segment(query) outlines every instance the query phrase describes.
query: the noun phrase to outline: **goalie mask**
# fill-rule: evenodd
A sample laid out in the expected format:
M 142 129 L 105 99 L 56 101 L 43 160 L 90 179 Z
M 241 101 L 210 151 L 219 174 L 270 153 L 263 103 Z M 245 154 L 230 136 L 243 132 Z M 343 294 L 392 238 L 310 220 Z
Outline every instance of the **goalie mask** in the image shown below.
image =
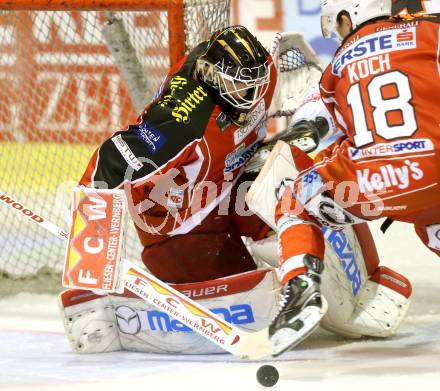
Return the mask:
M 355 29 L 361 24 L 367 21 L 378 17 L 391 15 L 391 0 L 321 0 L 321 26 L 323 38 L 329 38 L 333 32 L 337 34 L 337 18 L 340 12 L 345 11 L 349 14 L 352 22 L 352 28 Z
M 243 26 L 233 26 L 221 31 L 214 33 L 209 42 L 206 51 L 197 59 L 196 72 L 199 79 L 217 92 L 226 111 L 231 117 L 233 121 L 241 125 L 247 121 L 247 113 L 256 106 L 266 93 L 270 82 L 270 69 L 269 54 L 257 39 Z

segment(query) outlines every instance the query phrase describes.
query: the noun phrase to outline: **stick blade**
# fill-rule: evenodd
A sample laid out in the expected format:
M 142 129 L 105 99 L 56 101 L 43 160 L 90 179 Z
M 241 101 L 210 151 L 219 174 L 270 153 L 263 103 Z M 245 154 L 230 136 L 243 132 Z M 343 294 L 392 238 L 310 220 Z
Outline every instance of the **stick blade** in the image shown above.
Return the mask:
M 268 356 L 272 355 L 273 351 L 272 343 L 269 339 L 268 327 L 267 327 L 259 331 L 245 334 L 244 333 L 241 337 L 240 345 L 237 349 L 237 353 L 241 358 L 251 360 L 257 360 L 262 358 Z
M 303 326 L 298 329 L 290 327 L 284 327 L 274 333 L 270 339 L 273 346 L 273 356 L 276 357 L 291 349 L 300 343 L 313 333 L 318 327 L 322 318 L 327 311 L 328 305 L 324 297 L 322 300 L 322 306 L 321 308 L 313 306 L 307 307 L 291 322 L 291 324 L 296 323 L 296 325 L 300 324 Z

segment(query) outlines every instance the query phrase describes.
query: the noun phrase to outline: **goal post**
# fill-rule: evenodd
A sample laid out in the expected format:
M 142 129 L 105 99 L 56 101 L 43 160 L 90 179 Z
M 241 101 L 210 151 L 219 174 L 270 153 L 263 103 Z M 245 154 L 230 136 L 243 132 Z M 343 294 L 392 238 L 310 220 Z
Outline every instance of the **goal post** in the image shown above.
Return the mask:
M 1 199 L 0 206 L 0 295 L 29 288 L 30 282 L 40 273 L 55 274 L 55 290 L 61 286 L 59 277 L 64 259 L 64 247 L 44 232 L 37 230 L 3 206 L 1 202 L 22 202 L 62 227 L 66 227 L 66 212 L 69 201 L 69 191 L 81 177 L 95 148 L 114 132 L 132 123 L 160 86 L 170 67 L 198 43 L 209 38 L 211 33 L 230 24 L 230 0 L 5 0 L 0 3 L 0 187 L 15 199 Z M 133 260 L 139 259 L 141 249 L 135 233 L 132 228 L 127 243 L 127 257 Z M 28 278 L 27 283 L 18 285 L 18 279 Z M 47 291 L 48 284 L 37 283 Z M 6 285 L 16 287 L 3 289 Z
M 192 2 L 186 2 L 183 0 L 68 0 L 9 0 L 0 4 L 0 9 L 11 11 L 63 11 L 67 12 L 78 11 L 145 11 L 167 11 L 168 15 L 169 57 L 172 66 L 180 58 L 185 51 L 185 34 L 184 5 Z M 202 1 L 197 2 L 202 4 Z M 193 1 L 192 3 L 198 3 Z

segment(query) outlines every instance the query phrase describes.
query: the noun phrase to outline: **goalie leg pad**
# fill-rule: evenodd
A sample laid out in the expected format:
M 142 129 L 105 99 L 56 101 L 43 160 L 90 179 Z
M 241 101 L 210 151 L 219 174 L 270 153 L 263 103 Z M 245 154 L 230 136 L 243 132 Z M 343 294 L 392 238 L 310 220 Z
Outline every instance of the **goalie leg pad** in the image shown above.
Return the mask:
M 224 350 L 157 308 L 127 291 L 121 295 L 111 295 L 99 296 L 90 291 L 78 290 L 69 290 L 61 293 L 59 299 L 61 316 L 72 351 L 79 353 L 88 353 L 109 352 L 119 350 L 139 351 L 149 353 L 168 353 L 201 354 L 224 353 Z M 215 280 L 196 283 L 171 285 L 176 289 L 200 303 L 222 317 L 227 321 L 247 331 L 257 331 L 267 326 L 276 309 L 276 295 L 280 284 L 272 268 L 252 271 Z M 207 326 L 215 334 L 215 326 Z
M 368 240 L 372 240 L 367 227 L 364 227 L 366 232 L 355 231 L 354 226 L 341 231 L 333 231 L 324 228 L 324 235 L 326 240 L 325 267 L 322 276 L 322 292 L 329 304 L 329 310 L 321 322 L 321 326 L 328 330 L 346 337 L 357 338 L 363 336 L 386 337 L 394 334 L 402 322 L 409 306 L 411 294 L 411 286 L 409 281 L 403 276 L 385 267 L 377 267 L 378 261 L 377 254 L 371 251 L 374 246 L 374 241 L 369 244 L 370 251 L 365 251 Z
M 386 267 L 378 267 L 376 271 L 364 285 L 355 300 L 350 300 L 350 304 L 344 306 L 348 310 L 352 305 L 352 314 L 348 317 L 338 317 L 339 308 L 333 307 L 334 312 L 331 316 L 325 317 L 321 323 L 321 326 L 330 331 L 343 336 L 353 338 L 359 338 L 363 336 L 382 337 L 388 337 L 395 334 L 406 316 L 411 300 L 411 293 L 412 291 L 410 282 L 403 276 Z
M 341 231 L 333 231 L 327 228 L 323 229 L 324 236 L 326 241 L 324 260 L 324 270 L 322 274 L 322 282 L 321 291 L 328 303 L 329 310 L 320 323 L 323 327 L 333 332 L 347 336 L 342 327 L 348 322 L 356 306 L 358 296 L 362 288 L 366 283 L 368 279 L 367 271 L 362 253 L 355 234 L 352 227 L 348 227 Z M 359 332 L 349 336 L 360 336 Z
M 387 337 L 394 335 L 400 326 L 406 314 L 410 304 L 411 298 L 411 286 L 409 282 L 406 278 L 391 270 L 385 267 L 379 267 L 377 271 L 365 285 L 362 290 L 358 298 L 352 315 L 343 323 L 330 323 L 325 321 L 321 323 L 323 327 L 338 334 L 353 338 L 358 338 L 362 336 Z
M 358 302 L 359 314 L 354 313 L 352 318 L 354 323 L 359 324 L 359 329 L 364 330 L 363 335 L 369 335 L 377 337 L 388 337 L 394 335 L 404 319 L 409 307 L 411 301 L 412 289 L 411 285 L 408 279 L 394 271 L 381 265 L 372 276 L 363 290 Z
M 59 303 L 60 313 L 63 323 L 66 335 L 68 338 L 72 351 L 78 353 L 95 353 L 116 351 L 121 350 L 121 346 L 113 304 L 109 295 L 101 296 L 94 294 L 93 292 L 81 290 L 68 290 L 63 292 L 59 296 Z
M 272 269 L 252 271 L 215 280 L 196 283 L 171 285 L 176 289 L 195 300 L 215 313 L 221 316 L 227 321 L 247 331 L 255 331 L 265 328 L 273 316 L 276 308 L 276 292 L 280 286 Z M 165 313 L 145 302 L 135 297 L 120 296 L 113 299 L 120 333 L 121 343 L 124 350 L 152 353 L 183 354 L 203 354 L 224 353 L 224 350 Z M 215 327 L 211 331 L 215 333 Z
M 256 264 L 257 264 L 259 268 L 270 267 L 276 268 L 279 266 L 278 251 L 278 243 L 276 234 L 262 239 L 255 241 L 250 238 L 245 238 L 245 243 Z

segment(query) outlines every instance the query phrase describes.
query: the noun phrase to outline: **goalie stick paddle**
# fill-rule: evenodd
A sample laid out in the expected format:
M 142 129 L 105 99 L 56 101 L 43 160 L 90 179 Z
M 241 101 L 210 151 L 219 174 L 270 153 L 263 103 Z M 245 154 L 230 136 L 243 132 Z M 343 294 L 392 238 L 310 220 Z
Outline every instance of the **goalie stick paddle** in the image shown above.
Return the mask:
M 246 332 L 225 321 L 220 317 L 139 267 L 125 259 L 123 271 L 126 289 L 132 292 L 142 299 L 183 323 L 201 335 L 230 353 L 245 359 L 255 360 L 272 354 L 273 349 L 268 337 L 268 329 L 265 328 L 257 332 Z M 68 240 L 68 234 L 63 230 L 6 194 L 0 190 L 0 201 L 27 217 L 61 239 Z

